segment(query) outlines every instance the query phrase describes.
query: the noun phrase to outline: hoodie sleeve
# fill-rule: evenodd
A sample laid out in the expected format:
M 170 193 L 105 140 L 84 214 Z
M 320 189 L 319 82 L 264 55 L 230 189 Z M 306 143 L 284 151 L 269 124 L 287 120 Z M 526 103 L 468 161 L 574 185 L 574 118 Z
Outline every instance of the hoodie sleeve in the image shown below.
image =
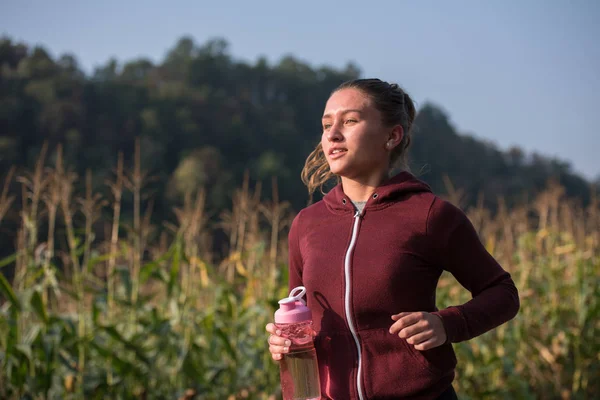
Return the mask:
M 436 262 L 455 277 L 461 285 L 471 292 L 473 298 L 465 304 L 454 306 L 435 312 L 443 321 L 449 342 L 461 342 L 478 336 L 514 318 L 520 307 L 517 289 L 511 277 L 486 250 L 468 217 L 459 209 L 448 202 L 436 198 L 431 206 L 427 223 L 427 234 L 435 247 Z
M 289 270 L 289 291 L 298 286 L 303 286 L 302 279 L 302 273 L 303 267 L 302 256 L 300 251 L 299 238 L 300 234 L 298 225 L 299 225 L 300 212 L 294 219 L 291 225 L 288 237 L 288 258 L 289 262 L 288 266 Z

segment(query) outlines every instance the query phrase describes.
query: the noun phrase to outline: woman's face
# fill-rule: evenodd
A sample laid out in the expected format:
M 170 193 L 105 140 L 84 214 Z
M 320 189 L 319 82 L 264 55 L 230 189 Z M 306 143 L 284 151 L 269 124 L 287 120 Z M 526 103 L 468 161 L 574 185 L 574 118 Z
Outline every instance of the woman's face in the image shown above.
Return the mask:
M 327 101 L 322 119 L 323 132 L 321 142 L 324 153 L 332 173 L 344 177 L 354 179 L 366 178 L 387 171 L 389 160 L 389 153 L 385 147 L 389 134 L 382 122 L 381 114 L 374 106 L 370 98 L 357 89 L 348 88 L 337 91 Z

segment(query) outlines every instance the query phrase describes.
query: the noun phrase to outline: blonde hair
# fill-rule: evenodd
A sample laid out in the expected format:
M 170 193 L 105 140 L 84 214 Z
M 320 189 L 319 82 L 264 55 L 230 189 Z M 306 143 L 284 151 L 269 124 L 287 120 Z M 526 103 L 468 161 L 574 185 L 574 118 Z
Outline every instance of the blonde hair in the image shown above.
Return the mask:
M 399 145 L 394 148 L 390 155 L 390 172 L 396 167 L 408 170 L 407 152 L 411 141 L 411 130 L 416 114 L 416 109 L 413 101 L 408 94 L 396 84 L 392 84 L 376 79 L 358 79 L 345 82 L 335 89 L 332 94 L 340 90 L 350 88 L 359 90 L 369 97 L 373 102 L 375 107 L 381 112 L 384 124 L 388 126 L 401 125 L 403 129 L 403 137 Z M 301 174 L 302 181 L 307 187 L 311 198 L 317 187 L 324 195 L 323 186 L 334 178 L 339 182 L 342 178 L 331 172 L 320 141 L 316 147 L 308 156 Z

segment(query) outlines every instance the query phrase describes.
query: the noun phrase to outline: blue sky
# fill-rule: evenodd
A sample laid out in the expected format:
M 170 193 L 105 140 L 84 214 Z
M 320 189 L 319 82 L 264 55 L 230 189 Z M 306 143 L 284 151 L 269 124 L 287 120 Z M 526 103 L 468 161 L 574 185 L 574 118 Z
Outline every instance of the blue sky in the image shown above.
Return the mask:
M 281 1 L 121 1 L 27 1 L 3 0 L 0 4 L 0 34 L 32 44 L 43 44 L 54 56 L 67 52 L 74 53 L 87 73 L 114 56 L 121 62 L 144 56 L 158 62 L 182 35 L 191 35 L 200 45 L 210 38 L 223 37 L 229 42 L 231 54 L 236 58 L 252 62 L 262 55 L 275 64 L 283 55 L 291 54 L 315 66 L 326 65 L 341 67 L 352 61 L 362 69 L 364 75 L 400 83 L 420 104 L 431 101 L 443 107 L 458 130 L 495 143 L 503 150 L 513 145 L 570 161 L 576 171 L 590 178 L 600 176 L 600 52 L 600 0 L 583 0 L 429 1 L 352 1 L 338 2 L 316 1 L 287 2 Z

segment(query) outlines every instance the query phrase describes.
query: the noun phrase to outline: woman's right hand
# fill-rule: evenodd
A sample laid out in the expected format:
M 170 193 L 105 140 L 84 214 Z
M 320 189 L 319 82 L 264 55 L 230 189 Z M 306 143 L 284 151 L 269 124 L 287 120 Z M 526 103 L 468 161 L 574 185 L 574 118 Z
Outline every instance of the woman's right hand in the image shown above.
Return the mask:
M 266 325 L 266 331 L 270 333 L 269 338 L 268 336 L 269 350 L 273 359 L 277 361 L 282 359 L 282 354 L 289 352 L 289 347 L 291 344 L 290 340 L 280 336 L 282 332 L 276 328 L 275 324 L 270 323 Z

